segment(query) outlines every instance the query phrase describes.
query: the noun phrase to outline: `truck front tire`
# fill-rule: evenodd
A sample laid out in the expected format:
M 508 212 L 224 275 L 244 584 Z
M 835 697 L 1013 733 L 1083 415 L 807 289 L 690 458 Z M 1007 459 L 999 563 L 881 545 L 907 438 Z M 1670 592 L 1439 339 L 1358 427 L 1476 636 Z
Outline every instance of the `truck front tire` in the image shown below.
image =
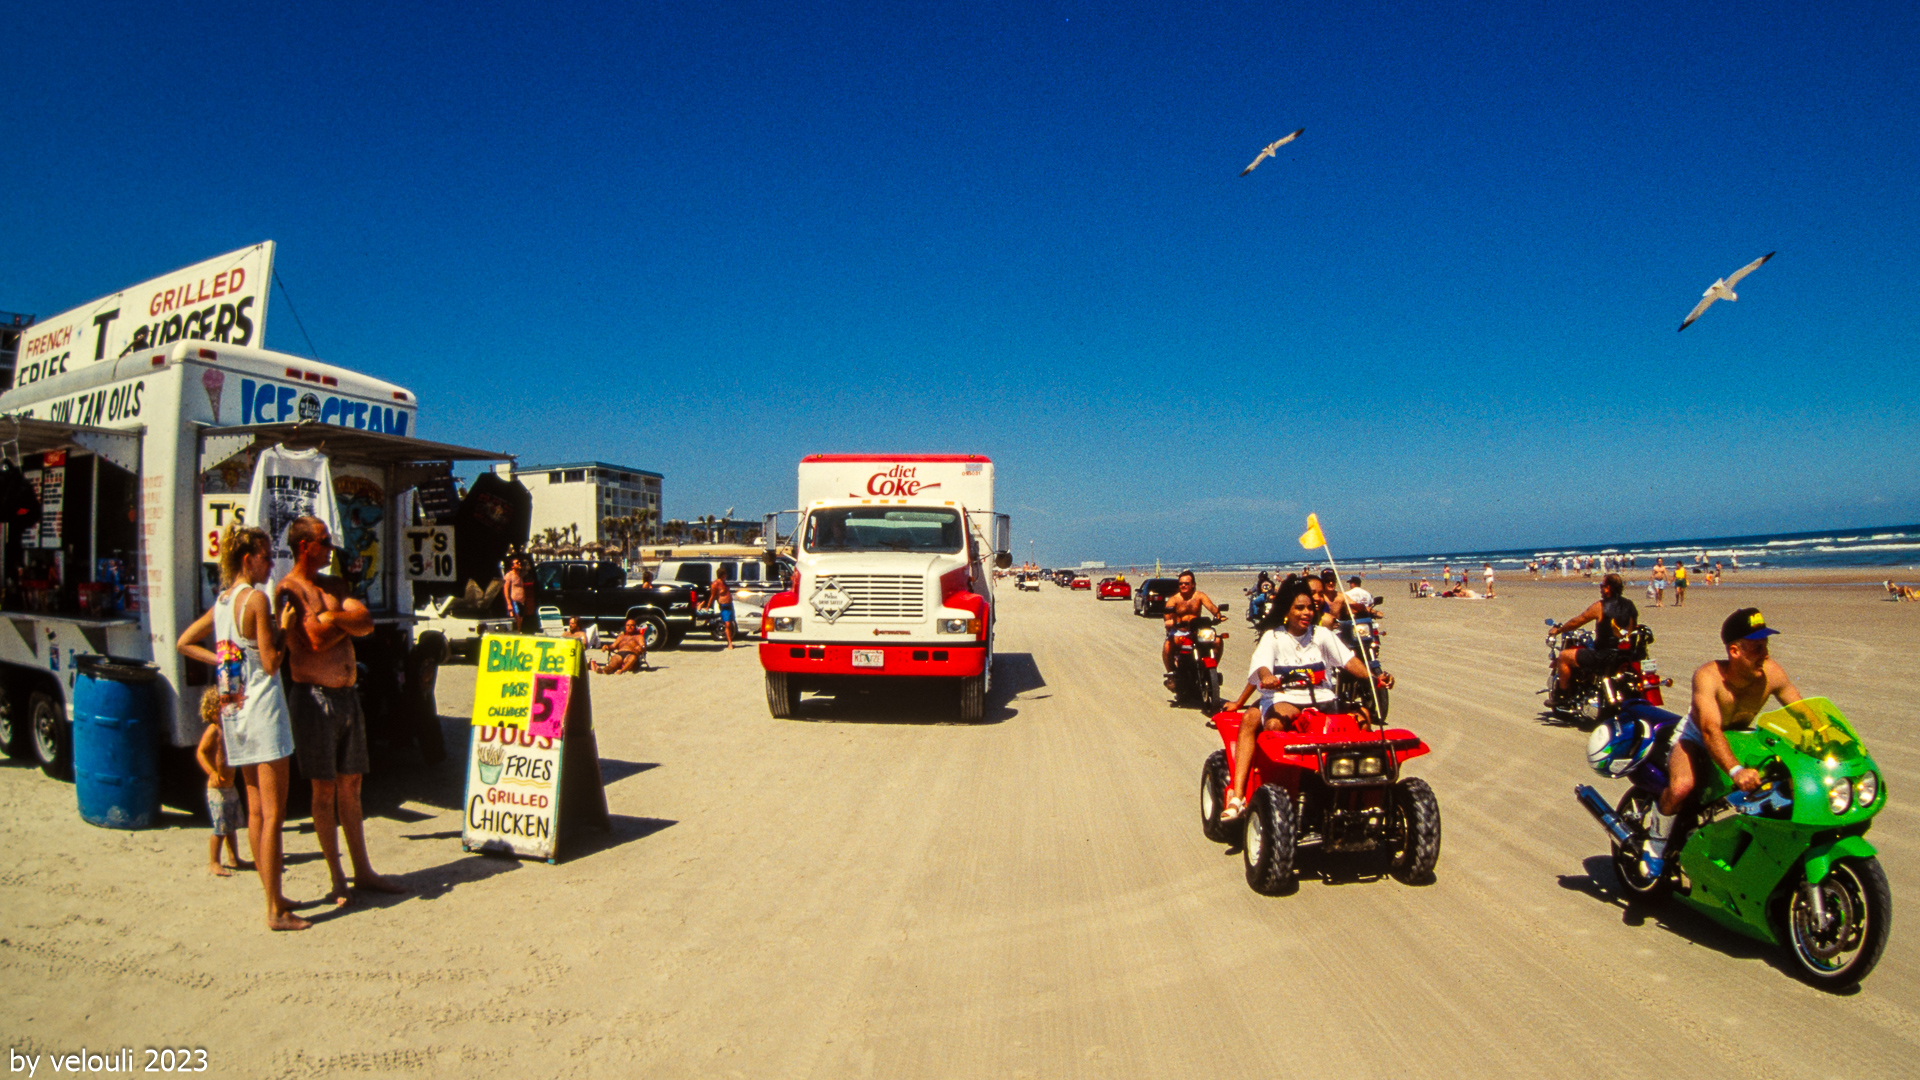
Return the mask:
M 983 673 L 976 676 L 963 677 L 959 680 L 958 699 L 958 711 L 960 721 L 966 723 L 978 723 L 984 718 L 987 676 Z
M 779 719 L 792 718 L 797 711 L 801 689 L 799 677 L 783 672 L 767 671 L 765 677 L 767 702 L 771 717 Z

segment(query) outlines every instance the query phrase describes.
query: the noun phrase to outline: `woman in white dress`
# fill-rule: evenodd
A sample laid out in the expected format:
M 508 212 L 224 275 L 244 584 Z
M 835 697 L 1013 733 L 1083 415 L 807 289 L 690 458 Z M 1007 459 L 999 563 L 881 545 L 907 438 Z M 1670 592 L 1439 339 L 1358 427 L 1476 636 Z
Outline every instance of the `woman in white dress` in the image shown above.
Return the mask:
M 212 607 L 183 632 L 176 646 L 181 654 L 213 667 L 221 704 L 221 722 L 229 763 L 242 770 L 248 794 L 250 846 L 267 902 L 270 930 L 305 930 L 311 923 L 295 915 L 282 891 L 282 831 L 293 744 L 290 718 L 278 671 L 285 654 L 282 642 L 285 626 L 276 625 L 263 590 L 273 567 L 272 545 L 265 531 L 256 528 L 230 530 L 223 536 L 221 560 L 222 591 Z M 214 651 L 201 644 L 212 634 Z

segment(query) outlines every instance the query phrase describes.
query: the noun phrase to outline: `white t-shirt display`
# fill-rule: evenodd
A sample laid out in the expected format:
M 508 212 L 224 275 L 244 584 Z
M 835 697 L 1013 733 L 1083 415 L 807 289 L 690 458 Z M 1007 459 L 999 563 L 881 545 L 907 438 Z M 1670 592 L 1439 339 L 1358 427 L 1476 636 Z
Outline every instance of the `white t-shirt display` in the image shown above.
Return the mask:
M 1336 699 L 1335 673 L 1356 655 L 1329 629 L 1315 625 L 1306 634 L 1297 637 L 1282 627 L 1266 632 L 1255 646 L 1250 662 L 1248 680 L 1252 682 L 1261 667 L 1285 681 L 1289 675 L 1310 679 L 1314 685 L 1274 690 L 1260 689 L 1262 710 L 1277 700 L 1301 707 L 1317 704 L 1331 705 Z
M 271 579 L 278 582 L 293 566 L 293 553 L 286 543 L 286 530 L 297 517 L 313 516 L 325 523 L 336 545 L 342 539 L 329 459 L 318 449 L 290 450 L 276 444 L 260 451 L 245 508 L 245 522 L 266 531 L 272 542 L 274 565 Z

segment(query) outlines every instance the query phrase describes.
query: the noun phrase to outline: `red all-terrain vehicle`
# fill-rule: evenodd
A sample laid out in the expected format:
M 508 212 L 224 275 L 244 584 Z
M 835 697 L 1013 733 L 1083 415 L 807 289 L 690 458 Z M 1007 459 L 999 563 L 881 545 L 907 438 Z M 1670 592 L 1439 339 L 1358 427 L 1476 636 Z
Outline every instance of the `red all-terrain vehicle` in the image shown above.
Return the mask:
M 1394 876 L 1413 884 L 1430 880 L 1440 852 L 1441 822 L 1436 798 L 1424 779 L 1400 776 L 1403 763 L 1431 749 L 1411 731 L 1364 726 L 1362 714 L 1327 714 L 1309 709 L 1297 716 L 1292 730 L 1260 732 L 1249 777 L 1247 811 L 1238 821 L 1222 822 L 1226 786 L 1230 781 L 1242 714 L 1233 710 L 1219 713 L 1213 719 L 1226 748 L 1209 755 L 1201 777 L 1201 818 L 1206 837 L 1221 843 L 1243 839 L 1247 881 L 1255 891 L 1269 895 L 1281 892 L 1292 879 L 1298 852 L 1311 848 L 1324 852 L 1380 852 Z

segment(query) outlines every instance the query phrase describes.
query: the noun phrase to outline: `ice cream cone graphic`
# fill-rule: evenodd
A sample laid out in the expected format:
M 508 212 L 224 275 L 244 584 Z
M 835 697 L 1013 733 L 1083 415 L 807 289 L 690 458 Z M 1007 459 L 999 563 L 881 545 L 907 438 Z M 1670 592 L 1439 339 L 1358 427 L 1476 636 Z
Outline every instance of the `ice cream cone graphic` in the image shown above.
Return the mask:
M 224 373 L 218 369 L 209 368 L 203 373 L 202 381 L 213 415 L 213 419 L 216 424 L 220 421 L 220 404 L 224 382 Z

